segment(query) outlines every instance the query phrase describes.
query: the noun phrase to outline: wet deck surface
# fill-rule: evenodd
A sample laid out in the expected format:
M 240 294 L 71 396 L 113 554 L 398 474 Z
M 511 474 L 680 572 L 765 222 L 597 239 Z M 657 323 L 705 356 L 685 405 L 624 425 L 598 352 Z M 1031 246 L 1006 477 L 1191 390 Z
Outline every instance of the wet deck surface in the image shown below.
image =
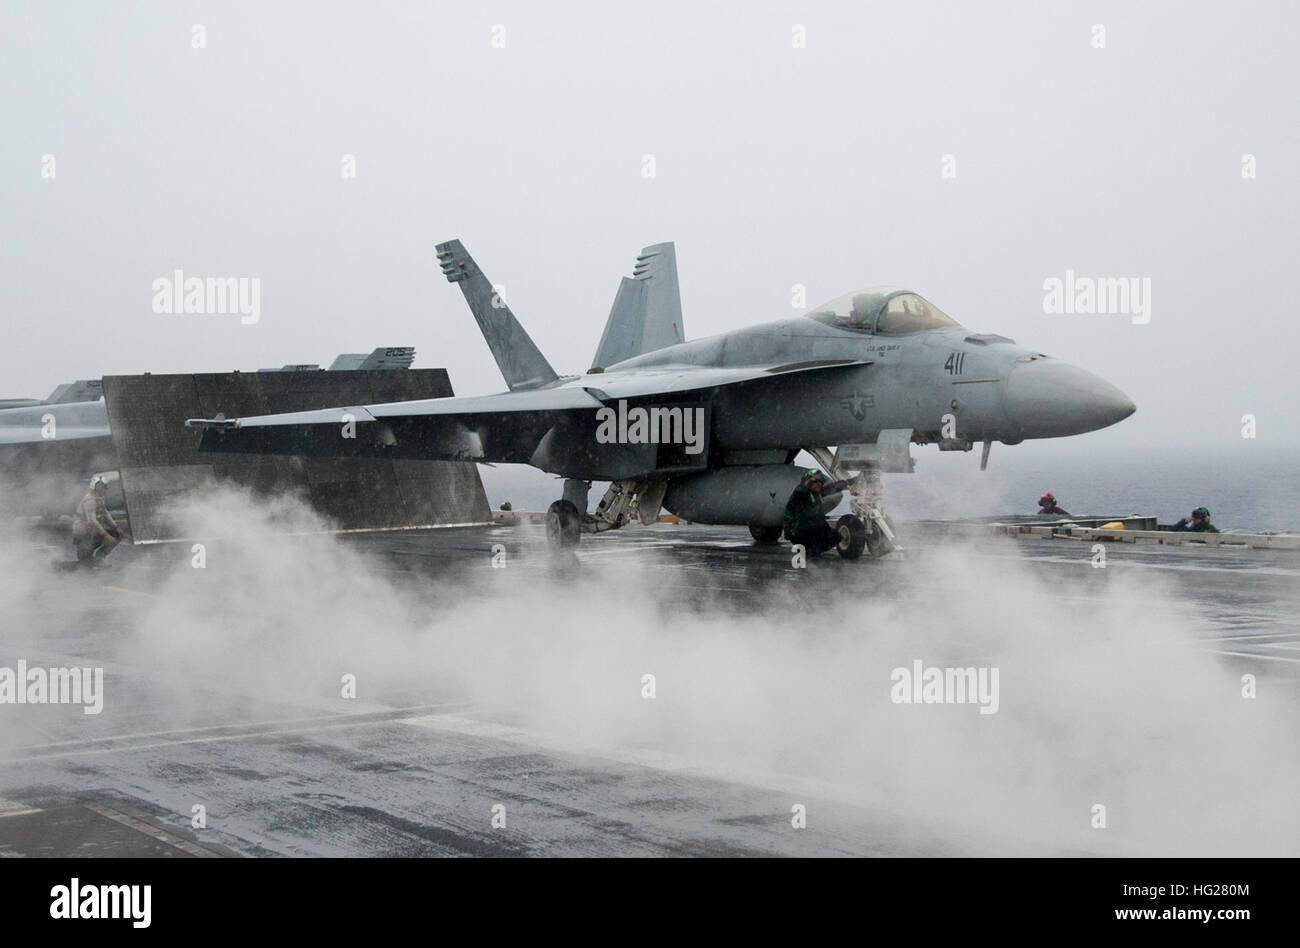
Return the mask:
M 1294 732 L 1300 695 L 1300 555 L 1282 552 L 1108 546 L 1102 569 L 1090 544 L 1048 540 L 953 541 L 933 526 L 905 525 L 905 550 L 881 561 L 850 563 L 831 555 L 795 570 L 788 546 L 756 547 L 743 529 L 659 525 L 586 538 L 573 556 L 550 555 L 536 526 L 282 539 L 247 548 L 213 541 L 199 570 L 188 544 L 121 548 L 103 571 L 59 573 L 47 566 L 61 551 L 37 545 L 14 553 L 41 564 L 7 587 L 0 665 L 103 667 L 103 713 L 66 705 L 0 704 L 0 855 L 855 855 L 1300 853 L 1295 816 L 1267 808 L 1295 798 Z M 982 717 L 974 707 L 904 707 L 889 701 L 889 670 L 911 661 L 1002 667 L 1002 710 Z M 1088 824 L 1094 798 L 1112 807 L 1113 827 L 1102 834 Z M 1182 765 L 1195 784 L 1184 811 L 1170 805 Z M 1259 698 L 1236 695 L 1243 675 L 1255 676 Z M 655 671 L 657 695 L 647 699 L 642 672 Z M 343 698 L 340 682 L 355 672 L 356 697 Z

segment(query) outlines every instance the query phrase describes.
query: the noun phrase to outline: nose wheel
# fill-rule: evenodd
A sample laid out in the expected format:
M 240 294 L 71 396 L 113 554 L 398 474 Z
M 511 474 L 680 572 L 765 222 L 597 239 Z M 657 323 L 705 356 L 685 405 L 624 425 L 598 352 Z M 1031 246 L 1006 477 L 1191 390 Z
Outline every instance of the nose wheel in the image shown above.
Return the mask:
M 837 521 L 836 529 L 840 536 L 837 546 L 837 551 L 842 558 L 852 560 L 860 558 L 868 543 L 868 528 L 860 518 L 852 514 L 846 514 Z
M 866 543 L 867 549 L 872 557 L 883 557 L 895 549 L 893 525 L 887 516 L 877 511 L 877 516 L 866 522 Z
M 884 556 L 897 549 L 897 538 L 893 523 L 882 510 L 883 482 L 881 466 L 877 462 L 849 463 L 849 468 L 857 474 L 844 473 L 851 500 L 851 513 L 840 518 L 835 527 L 842 536 L 837 548 L 843 558 L 850 559 L 860 558 L 864 551 L 874 558 Z M 826 448 L 808 448 L 809 452 L 828 470 L 837 477 L 844 470 L 837 462 L 836 455 Z M 893 472 L 907 472 L 888 468 Z

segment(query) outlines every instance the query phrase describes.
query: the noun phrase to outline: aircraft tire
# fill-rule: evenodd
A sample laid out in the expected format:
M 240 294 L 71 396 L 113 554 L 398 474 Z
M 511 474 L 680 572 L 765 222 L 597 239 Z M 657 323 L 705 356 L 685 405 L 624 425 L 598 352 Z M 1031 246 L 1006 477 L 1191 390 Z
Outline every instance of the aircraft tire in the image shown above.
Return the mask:
M 782 528 L 779 526 L 764 526 L 750 524 L 749 529 L 752 536 L 756 543 L 769 544 L 778 542 L 782 535 Z
M 842 558 L 852 560 L 860 558 L 867 543 L 867 528 L 861 519 L 851 514 L 846 514 L 837 521 L 836 528 L 841 535 L 841 539 L 836 548 Z
M 553 547 L 562 548 L 572 548 L 578 544 L 581 534 L 581 516 L 574 504 L 565 500 L 559 500 L 552 503 L 548 509 L 546 519 L 546 530 L 548 543 Z
M 874 523 L 867 529 L 866 539 L 868 551 L 872 557 L 878 558 L 886 555 L 894 549 L 894 545 Z M 892 531 L 894 527 L 893 521 L 886 517 L 886 521 Z

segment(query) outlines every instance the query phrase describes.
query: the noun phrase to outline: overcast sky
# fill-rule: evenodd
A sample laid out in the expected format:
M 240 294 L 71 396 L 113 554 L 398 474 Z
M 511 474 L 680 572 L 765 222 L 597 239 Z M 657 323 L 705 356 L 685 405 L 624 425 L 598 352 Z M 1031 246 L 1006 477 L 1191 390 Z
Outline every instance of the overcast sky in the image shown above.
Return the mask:
M 1099 373 L 1134 397 L 1139 413 L 1096 439 L 1105 444 L 1176 443 L 1190 435 L 1240 445 L 1240 416 L 1257 414 L 1261 445 L 1300 437 L 1295 376 L 1300 339 L 1296 312 L 1300 9 L 1293 3 L 641 3 L 616 9 L 600 3 L 4 3 L 0 35 L 0 308 L 0 396 L 45 396 L 59 381 L 114 373 L 245 370 L 390 345 L 416 345 L 418 366 L 446 366 L 460 395 L 505 388 L 459 292 L 436 269 L 434 243 L 459 236 L 558 370 L 588 367 L 618 282 L 644 244 L 676 240 L 688 338 L 790 316 L 792 284 L 805 284 L 809 305 L 871 283 L 909 286 L 973 329 L 996 332 Z M 261 279 L 261 321 L 244 326 L 237 315 L 156 315 L 151 282 L 179 268 L 187 275 Z M 1045 315 L 1043 281 L 1070 269 L 1082 276 L 1150 278 L 1151 322 L 1140 326 L 1124 315 Z M 1255 155 L 1256 178 L 1243 178 L 1243 155 Z M 356 178 L 343 177 L 344 155 L 355 155 Z M 942 177 L 944 155 L 955 158 L 956 177 Z

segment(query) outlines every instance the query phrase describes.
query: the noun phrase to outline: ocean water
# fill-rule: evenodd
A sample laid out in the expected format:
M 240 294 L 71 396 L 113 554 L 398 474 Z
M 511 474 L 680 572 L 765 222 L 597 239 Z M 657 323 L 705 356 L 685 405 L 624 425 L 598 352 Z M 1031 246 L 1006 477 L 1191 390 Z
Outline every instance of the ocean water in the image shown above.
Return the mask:
M 1097 452 L 1078 449 L 1056 450 L 1039 446 L 1027 451 L 994 444 L 988 471 L 979 472 L 977 451 L 961 458 L 922 456 L 915 474 L 886 477 L 887 507 L 895 517 L 944 519 L 1010 513 L 1033 514 L 1042 493 L 1051 490 L 1061 507 L 1078 516 L 1094 514 L 1155 514 L 1162 523 L 1172 523 L 1198 506 L 1207 506 L 1218 529 L 1244 531 L 1300 531 L 1300 451 L 1261 449 L 1246 441 L 1242 446 L 1212 447 L 1114 449 Z
M 1300 448 L 1270 448 L 1248 441 L 1218 445 L 1089 449 L 1086 445 L 1048 441 L 1015 446 L 993 445 L 988 471 L 979 471 L 979 451 L 939 453 L 935 447 L 915 447 L 916 472 L 909 475 L 885 475 L 885 508 L 896 519 L 956 519 L 1037 512 L 1037 499 L 1046 490 L 1055 494 L 1060 505 L 1074 515 L 1154 515 L 1166 524 L 1188 515 L 1194 507 L 1206 505 L 1219 529 L 1255 532 L 1267 530 L 1300 532 Z M 479 467 L 492 508 L 508 500 L 516 509 L 543 510 L 561 494 L 561 480 L 525 466 Z M 606 485 L 594 485 L 589 502 L 593 509 Z

